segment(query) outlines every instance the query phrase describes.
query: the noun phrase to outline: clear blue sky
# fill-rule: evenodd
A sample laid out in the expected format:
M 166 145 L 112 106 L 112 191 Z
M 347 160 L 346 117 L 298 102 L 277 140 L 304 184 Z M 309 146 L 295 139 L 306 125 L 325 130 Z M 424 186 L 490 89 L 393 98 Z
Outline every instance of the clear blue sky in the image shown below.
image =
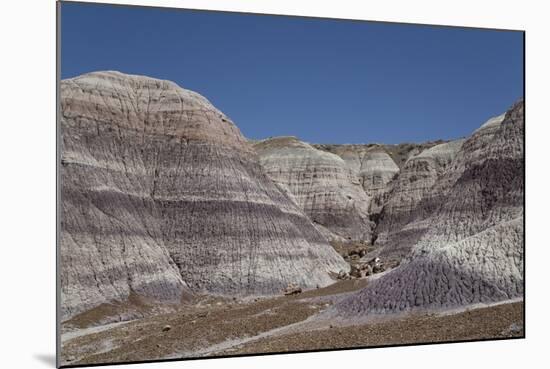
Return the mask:
M 523 34 L 518 32 L 468 29 L 366 22 L 179 10 L 64 3 L 62 7 L 62 79 L 97 70 L 113 70 L 171 80 L 206 97 L 233 120 L 248 138 L 258 138 L 282 135 L 295 135 L 308 142 L 321 143 L 395 143 L 457 138 L 468 135 L 490 117 L 501 113 L 523 95 Z

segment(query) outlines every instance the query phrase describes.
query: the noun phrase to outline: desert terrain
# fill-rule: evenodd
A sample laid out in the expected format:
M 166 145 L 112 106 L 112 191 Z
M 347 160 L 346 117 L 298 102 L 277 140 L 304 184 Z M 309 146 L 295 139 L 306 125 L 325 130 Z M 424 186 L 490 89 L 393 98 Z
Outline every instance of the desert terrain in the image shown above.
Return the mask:
M 95 326 L 93 318 L 101 318 L 101 310 L 78 316 L 64 324 L 62 364 L 67 365 L 78 365 L 200 357 L 292 352 L 329 349 L 375 347 L 419 343 L 430 343 L 484 339 L 499 339 L 523 336 L 523 302 L 519 301 L 467 308 L 452 312 L 413 313 L 369 321 L 348 323 L 333 319 L 316 319 L 319 313 L 325 311 L 337 301 L 364 287 L 369 281 L 365 278 L 337 282 L 329 287 L 311 290 L 295 295 L 249 299 L 248 301 L 201 296 L 191 303 L 179 307 L 171 312 L 134 320 Z M 113 306 L 111 312 L 117 311 L 117 307 Z
M 524 102 L 519 99 L 506 112 L 482 122 L 468 137 L 392 145 L 381 143 L 352 144 L 308 143 L 293 135 L 255 140 L 246 139 L 236 123 L 199 94 L 168 81 L 110 71 L 90 73 L 61 81 L 61 175 L 60 294 L 61 362 L 62 366 L 328 349 L 523 337 L 524 253 Z

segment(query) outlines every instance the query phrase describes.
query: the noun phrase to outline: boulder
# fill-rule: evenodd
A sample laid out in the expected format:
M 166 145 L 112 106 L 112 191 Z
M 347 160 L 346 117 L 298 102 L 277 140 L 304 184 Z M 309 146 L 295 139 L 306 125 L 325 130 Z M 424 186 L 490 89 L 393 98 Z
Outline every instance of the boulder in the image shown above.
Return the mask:
M 302 288 L 300 286 L 293 284 L 291 284 L 287 286 L 287 288 L 283 291 L 284 295 L 293 295 L 298 294 L 302 292 Z

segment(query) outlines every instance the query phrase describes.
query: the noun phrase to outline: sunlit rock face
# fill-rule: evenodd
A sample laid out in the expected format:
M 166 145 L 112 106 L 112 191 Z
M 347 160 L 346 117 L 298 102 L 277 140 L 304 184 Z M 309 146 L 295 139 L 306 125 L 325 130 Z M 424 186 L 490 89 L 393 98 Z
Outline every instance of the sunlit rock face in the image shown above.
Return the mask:
M 357 240 L 370 239 L 374 225 L 369 219 L 368 209 L 370 198 L 365 192 L 357 175 L 346 163 L 341 157 L 318 149 L 293 137 L 277 137 L 258 142 L 254 145 L 266 174 L 296 202 L 315 224 L 326 229 L 327 237 L 336 239 Z
M 198 94 L 181 88 L 172 82 L 114 72 L 96 72 L 61 81 L 61 237 L 60 241 L 61 301 L 63 319 L 106 302 L 124 301 L 132 292 L 150 301 L 177 303 L 196 290 L 227 294 L 263 294 L 278 293 L 291 282 L 306 288 L 332 284 L 328 272 L 349 268 L 297 205 L 264 174 L 256 154 L 231 120 Z
M 399 171 L 399 167 L 395 163 L 388 153 L 384 150 L 380 148 L 374 148 L 374 149 L 367 151 L 362 158 L 359 173 L 363 187 L 366 193 L 372 197 L 379 196 L 387 190 L 388 183 L 396 176 Z
M 335 154 L 339 155 L 359 178 L 365 192 L 370 196 L 375 196 L 384 191 L 386 186 L 395 175 L 399 172 L 399 168 L 388 153 L 380 145 L 342 145 L 333 149 Z
M 365 193 L 369 196 L 370 200 L 368 209 L 370 218 L 377 223 L 381 212 L 389 197 L 389 192 L 393 187 L 393 181 L 397 179 L 398 175 L 405 165 L 408 160 L 425 150 L 443 142 L 442 140 L 422 143 L 406 143 L 389 145 L 385 144 L 318 144 L 314 145 L 315 148 L 335 154 L 341 157 L 352 171 L 359 179 Z M 376 241 L 377 233 L 376 230 L 373 234 L 373 241 Z
M 318 145 L 321 147 L 341 157 L 352 171 L 352 173 L 358 177 L 364 191 L 370 199 L 369 208 L 369 214 L 378 213 L 381 209 L 385 200 L 390 181 L 397 175 L 400 169 L 385 149 L 379 145 Z
M 411 248 L 424 231 L 426 225 L 422 220 L 433 211 L 433 207 L 440 199 L 440 192 L 433 192 L 433 187 L 439 178 L 443 175 L 462 146 L 465 140 L 457 140 L 433 146 L 408 159 L 399 174 L 391 184 L 383 206 L 376 231 L 376 242 L 381 248 L 378 254 L 385 258 L 397 262 L 407 255 Z
M 487 303 L 523 297 L 523 253 L 524 247 L 523 208 L 524 184 L 524 104 L 521 100 L 502 116 L 490 120 L 463 142 L 451 161 L 432 187 L 431 193 L 423 206 L 426 212 L 423 218 L 423 229 L 400 266 L 375 280 L 363 290 L 337 304 L 329 313 L 338 316 L 345 317 L 392 313 L 417 309 L 444 309 L 476 303 Z

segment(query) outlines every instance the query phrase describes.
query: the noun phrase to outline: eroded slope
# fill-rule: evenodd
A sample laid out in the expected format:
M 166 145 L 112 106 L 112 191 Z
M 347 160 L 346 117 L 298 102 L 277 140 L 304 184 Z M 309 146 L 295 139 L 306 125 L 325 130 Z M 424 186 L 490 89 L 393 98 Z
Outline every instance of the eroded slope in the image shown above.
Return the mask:
M 62 318 L 66 318 L 105 302 L 124 300 L 133 293 L 156 302 L 178 302 L 190 291 L 206 291 L 227 294 L 258 294 L 278 292 L 290 282 L 306 287 L 324 286 L 331 283 L 328 272 L 347 268 L 346 264 L 329 245 L 299 208 L 264 175 L 256 155 L 234 124 L 203 97 L 167 81 L 112 72 L 95 72 L 61 82 L 61 122 L 62 142 L 61 191 L 62 197 L 61 272 Z
M 362 189 L 359 179 L 339 156 L 316 149 L 310 145 L 299 140 L 294 137 L 277 137 L 258 142 L 253 146 L 259 155 L 264 171 L 279 186 L 286 191 L 289 195 L 315 223 L 325 228 L 335 235 L 326 234 L 332 238 L 341 238 L 349 240 L 369 239 L 372 232 L 373 223 L 369 220 L 368 209 L 370 198 Z
M 437 206 L 425 219 L 424 232 L 415 243 L 405 261 L 398 267 L 377 280 L 360 292 L 337 305 L 330 314 L 348 317 L 362 315 L 403 311 L 414 309 L 435 309 L 484 302 L 492 302 L 523 297 L 523 193 L 524 189 L 523 144 L 524 127 L 523 100 L 513 106 L 502 119 L 496 119 L 485 125 L 464 142 L 448 168 L 433 187 L 436 191 Z

